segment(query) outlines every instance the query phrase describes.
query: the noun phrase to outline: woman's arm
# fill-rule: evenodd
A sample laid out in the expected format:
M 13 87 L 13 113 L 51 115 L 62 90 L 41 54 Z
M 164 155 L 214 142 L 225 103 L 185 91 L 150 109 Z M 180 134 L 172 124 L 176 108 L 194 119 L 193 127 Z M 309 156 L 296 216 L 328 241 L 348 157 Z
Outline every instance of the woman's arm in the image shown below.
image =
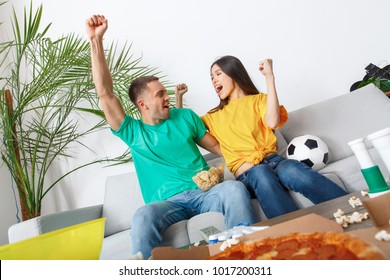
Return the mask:
M 267 102 L 265 118 L 266 125 L 270 128 L 273 129 L 277 128 L 280 122 L 280 108 L 276 89 L 275 82 L 275 77 L 273 72 L 272 59 L 267 59 L 260 62 L 259 71 L 264 75 L 266 83 L 267 93 Z

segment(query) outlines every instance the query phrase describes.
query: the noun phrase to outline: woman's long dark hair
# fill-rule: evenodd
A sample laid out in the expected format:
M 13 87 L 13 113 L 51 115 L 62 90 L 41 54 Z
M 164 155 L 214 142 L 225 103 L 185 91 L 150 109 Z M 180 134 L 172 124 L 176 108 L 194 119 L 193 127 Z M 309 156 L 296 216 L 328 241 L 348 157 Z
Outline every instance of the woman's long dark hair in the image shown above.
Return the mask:
M 228 55 L 222 57 L 218 59 L 211 65 L 210 70 L 214 65 L 218 65 L 224 73 L 234 80 L 240 87 L 246 95 L 252 95 L 260 93 L 252 81 L 247 71 L 241 61 L 237 58 L 233 56 Z M 220 99 L 220 104 L 216 107 L 210 110 L 209 113 L 211 113 L 222 109 L 226 105 L 228 104 L 229 100 L 228 98 L 224 99 L 225 100 Z

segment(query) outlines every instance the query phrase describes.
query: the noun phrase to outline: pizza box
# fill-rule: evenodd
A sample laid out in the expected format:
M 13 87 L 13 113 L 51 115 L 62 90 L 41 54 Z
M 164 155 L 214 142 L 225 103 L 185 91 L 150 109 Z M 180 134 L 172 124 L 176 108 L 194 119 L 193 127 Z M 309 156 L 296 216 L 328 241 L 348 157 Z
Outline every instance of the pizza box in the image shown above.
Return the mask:
M 390 193 L 388 193 L 377 197 L 365 199 L 363 201 L 364 206 L 369 214 L 369 218 L 373 220 L 375 226 L 370 228 L 348 231 L 348 233 L 360 238 L 373 244 L 381 250 L 386 259 L 390 259 L 390 241 L 379 241 L 375 238 L 375 234 L 383 229 L 390 233 Z M 304 232 L 308 233 L 312 232 L 329 231 L 334 231 L 341 232 L 345 230 L 334 221 L 315 214 L 309 214 L 295 219 L 272 226 L 267 229 L 240 237 L 240 241 L 250 240 L 268 237 L 275 237 L 288 234 L 294 232 Z M 153 250 L 152 255 L 152 259 L 161 260 L 202 260 L 220 252 L 220 243 L 202 246 L 191 246 L 185 249 L 179 249 L 171 247 L 160 247 Z
M 259 231 L 237 238 L 241 241 L 251 240 L 260 238 L 271 237 L 275 237 L 295 232 L 309 233 L 314 232 L 324 232 L 328 231 L 343 232 L 343 228 L 335 222 L 316 214 L 311 214 L 304 216 L 281 223 L 260 231 Z M 221 243 L 198 246 L 191 246 L 187 248 L 159 247 L 153 249 L 151 259 L 156 260 L 203 260 L 220 252 Z
M 375 227 L 351 231 L 349 233 L 354 235 L 371 243 L 377 246 L 383 253 L 386 259 L 390 259 L 390 241 L 378 241 L 375 237 L 376 233 L 381 230 L 385 230 L 390 234 L 390 193 L 364 200 L 363 203 L 365 207 L 369 214 L 370 218 L 374 221 Z

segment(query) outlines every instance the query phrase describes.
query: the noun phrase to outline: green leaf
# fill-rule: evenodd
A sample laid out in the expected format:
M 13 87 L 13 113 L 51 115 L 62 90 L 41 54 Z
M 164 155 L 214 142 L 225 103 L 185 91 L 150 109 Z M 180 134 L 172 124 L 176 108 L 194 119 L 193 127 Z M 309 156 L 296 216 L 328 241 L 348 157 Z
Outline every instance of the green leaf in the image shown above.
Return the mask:
M 75 107 L 74 109 L 85 112 L 90 113 L 99 117 L 104 118 L 105 118 L 104 112 L 102 110 L 98 109 L 87 108 Z

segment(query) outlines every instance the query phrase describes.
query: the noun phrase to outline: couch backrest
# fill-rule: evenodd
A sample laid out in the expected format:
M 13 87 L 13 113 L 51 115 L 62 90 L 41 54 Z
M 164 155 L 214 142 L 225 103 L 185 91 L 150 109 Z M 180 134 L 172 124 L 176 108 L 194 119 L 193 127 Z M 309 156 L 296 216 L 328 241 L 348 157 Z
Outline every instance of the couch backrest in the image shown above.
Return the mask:
M 294 138 L 306 134 L 311 134 L 319 137 L 328 145 L 330 158 L 329 163 L 333 162 L 354 154 L 347 143 L 358 138 L 366 137 L 369 134 L 390 126 L 390 99 L 381 91 L 372 84 L 352 92 L 290 112 L 289 113 L 289 119 L 286 125 L 280 129 L 280 133 L 288 144 Z M 369 142 L 367 147 L 371 147 Z
M 135 212 L 140 206 L 144 205 L 144 202 L 139 185 L 137 176 L 135 172 L 130 172 L 107 177 L 105 185 L 105 195 L 102 216 L 107 218 L 105 226 L 105 236 L 107 236 L 131 228 L 131 220 Z

